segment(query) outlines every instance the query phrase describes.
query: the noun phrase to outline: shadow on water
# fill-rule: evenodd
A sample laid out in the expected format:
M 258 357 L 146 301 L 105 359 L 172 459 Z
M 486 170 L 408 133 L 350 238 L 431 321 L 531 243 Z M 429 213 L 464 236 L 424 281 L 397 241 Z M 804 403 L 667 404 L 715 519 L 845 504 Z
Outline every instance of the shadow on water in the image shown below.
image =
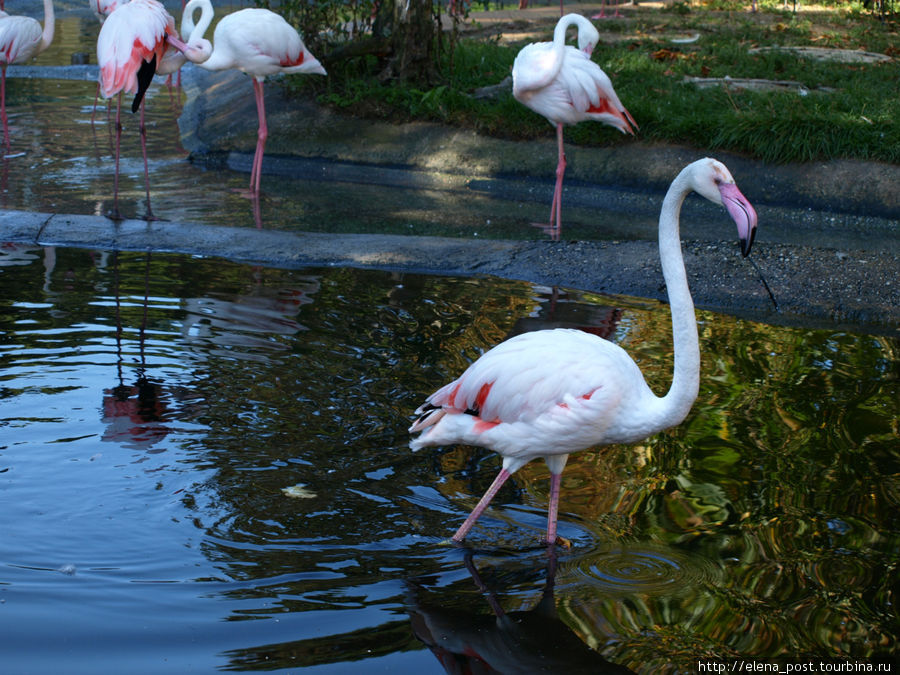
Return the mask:
M 501 491 L 463 549 L 444 543 L 495 475 L 497 457 L 466 446 L 411 453 L 407 447 L 410 413 L 426 395 L 489 347 L 515 332 L 560 324 L 593 330 L 629 348 L 657 392 L 667 387 L 672 364 L 668 310 L 657 303 L 488 279 L 461 279 L 343 269 L 276 270 L 179 255 L 107 252 L 6 245 L 0 252 L 0 481 L 4 510 L 0 589 L 5 666 L 9 671 L 200 670 L 319 669 L 336 673 L 381 667 L 396 672 L 459 672 L 463 664 L 484 666 L 481 672 L 524 672 L 550 662 L 568 672 L 693 672 L 699 659 L 896 659 L 900 476 L 898 445 L 898 343 L 893 338 L 776 327 L 699 312 L 703 370 L 700 398 L 684 425 L 639 444 L 574 455 L 564 475 L 560 533 L 575 544 L 552 559 L 538 543 L 544 524 L 549 475 L 538 461 L 523 468 Z

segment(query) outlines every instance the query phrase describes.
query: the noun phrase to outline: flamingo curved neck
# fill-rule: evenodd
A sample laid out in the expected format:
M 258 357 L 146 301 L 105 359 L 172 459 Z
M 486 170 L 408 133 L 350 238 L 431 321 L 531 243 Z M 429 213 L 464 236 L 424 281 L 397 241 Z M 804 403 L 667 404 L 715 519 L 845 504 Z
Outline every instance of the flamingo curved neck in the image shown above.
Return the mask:
M 194 43 L 203 38 L 211 23 L 214 16 L 214 10 L 210 0 L 191 0 L 185 7 L 183 13 L 180 32 L 182 39 L 186 40 L 189 44 Z M 193 16 L 198 7 L 201 11 L 201 17 L 198 23 L 194 24 Z
M 40 51 L 46 50 L 52 42 L 54 36 L 55 26 L 55 18 L 52 0 L 44 0 L 44 23 L 42 31 L 42 35 Z
M 680 240 L 680 211 L 685 198 L 692 191 L 688 171 L 682 171 L 671 184 L 664 200 L 660 215 L 659 228 L 659 252 L 672 317 L 674 356 L 674 368 L 672 384 L 666 395 L 661 399 L 665 428 L 681 422 L 687 415 L 699 391 L 700 351 L 694 307 L 687 280 Z
M 569 27 L 574 26 L 578 29 L 578 39 L 579 49 L 584 49 L 587 44 L 591 44 L 590 32 L 596 33 L 596 31 L 587 19 L 580 15 L 572 13 L 562 17 L 557 24 L 554 31 L 552 43 L 553 61 L 540 81 L 532 84 L 529 88 L 538 89 L 547 85 L 556 77 L 564 61 L 566 42 L 566 34 Z

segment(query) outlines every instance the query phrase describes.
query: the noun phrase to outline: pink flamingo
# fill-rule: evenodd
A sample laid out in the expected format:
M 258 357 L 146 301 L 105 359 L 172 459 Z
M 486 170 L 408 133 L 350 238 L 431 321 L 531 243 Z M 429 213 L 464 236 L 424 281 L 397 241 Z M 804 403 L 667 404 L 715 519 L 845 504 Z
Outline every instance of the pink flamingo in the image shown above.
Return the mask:
M 484 496 L 454 535 L 453 541 L 461 542 L 505 481 L 528 461 L 542 456 L 551 472 L 546 543 L 555 544 L 561 475 L 569 454 L 592 446 L 635 442 L 683 421 L 698 394 L 700 361 L 697 327 L 680 245 L 679 218 L 682 201 L 692 191 L 726 208 L 737 226 L 743 255 L 748 256 L 757 224 L 756 212 L 738 189 L 728 169 L 718 161 L 706 157 L 685 167 L 672 183 L 664 199 L 659 222 L 659 252 L 672 315 L 674 350 L 674 375 L 668 394 L 657 398 L 643 379 L 640 369 L 622 348 L 597 336 L 572 329 L 550 329 L 521 334 L 498 345 L 480 357 L 458 379 L 439 389 L 415 412 L 420 416 L 410 428 L 410 432 L 423 432 L 409 444 L 412 449 L 460 443 L 488 448 L 503 456 L 502 469 Z
M 597 64 L 591 61 L 590 55 L 599 38 L 599 34 L 589 20 L 578 14 L 568 14 L 560 19 L 555 28 L 553 41 L 527 45 L 518 53 L 513 66 L 513 95 L 519 102 L 548 119 L 557 128 L 558 158 L 555 187 L 548 230 L 555 239 L 559 237 L 561 226 L 561 206 L 562 186 L 566 163 L 563 145 L 563 125 L 589 120 L 599 121 L 614 127 L 625 133 L 633 134 L 637 125 L 616 94 L 609 78 Z M 566 29 L 574 25 L 578 30 L 578 50 L 565 44 Z
M 170 46 L 180 50 L 189 61 L 200 62 L 209 57 L 211 46 L 208 41 L 192 38 L 187 45 L 178 38 L 173 18 L 157 0 L 133 0 L 117 7 L 104 21 L 99 34 L 97 46 L 101 91 L 102 96 L 107 99 L 117 94 L 114 204 L 110 217 L 116 220 L 122 219 L 118 207 L 118 188 L 121 127 L 121 92 L 136 93 L 131 112 L 141 111 L 140 131 L 144 165 L 148 221 L 154 218 L 150 202 L 149 169 L 147 160 L 143 97 Z
M 268 135 L 263 92 L 263 81 L 267 75 L 297 73 L 326 75 L 326 71 L 320 63 L 306 48 L 298 32 L 279 15 L 266 9 L 248 8 L 226 15 L 216 26 L 213 37 L 213 52 L 209 59 L 198 65 L 207 70 L 237 69 L 252 77 L 258 116 L 258 139 L 251 172 L 250 195 L 258 195 L 260 190 L 261 170 L 265 144 Z M 201 17 L 195 28 L 201 36 L 209 26 L 213 17 L 213 9 L 210 0 L 190 0 L 186 6 L 182 21 L 182 34 L 187 30 L 193 35 L 193 16 L 196 9 L 201 8 Z
M 106 17 L 114 11 L 119 6 L 129 0 L 90 0 L 89 5 L 94 12 L 101 24 L 105 21 Z M 100 83 L 98 79 L 95 92 L 95 98 L 92 112 L 91 123 L 93 124 L 95 120 L 96 109 L 99 98 L 100 90 Z
M 44 0 L 44 22 L 43 29 L 38 21 L 30 17 L 12 16 L 2 11 L 2 4 L 0 4 L 0 73 L 0 116 L 2 120 L 5 147 L 8 153 L 10 148 L 10 141 L 7 115 L 5 107 L 6 73 L 7 65 L 26 62 L 48 48 L 53 40 L 55 25 L 55 19 L 52 0 Z

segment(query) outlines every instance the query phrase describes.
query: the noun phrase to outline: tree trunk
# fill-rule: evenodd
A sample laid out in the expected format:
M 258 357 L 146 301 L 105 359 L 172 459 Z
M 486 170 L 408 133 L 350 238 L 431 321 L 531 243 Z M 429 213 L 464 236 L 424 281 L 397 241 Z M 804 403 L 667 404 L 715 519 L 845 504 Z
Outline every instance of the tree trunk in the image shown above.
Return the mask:
M 393 55 L 384 72 L 380 75 L 379 80 L 399 79 L 425 85 L 432 84 L 436 78 L 435 57 L 435 39 L 437 32 L 437 25 L 433 16 L 433 0 L 385 0 L 385 4 L 391 6 L 392 12 L 391 20 L 392 26 L 391 35 Z

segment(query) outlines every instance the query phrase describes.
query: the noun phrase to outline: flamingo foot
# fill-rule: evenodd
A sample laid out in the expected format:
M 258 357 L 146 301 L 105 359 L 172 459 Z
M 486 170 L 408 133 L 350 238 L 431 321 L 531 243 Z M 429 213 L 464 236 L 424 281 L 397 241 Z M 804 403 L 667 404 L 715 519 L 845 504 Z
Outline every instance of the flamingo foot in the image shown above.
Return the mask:
M 544 538 L 542 538 L 541 543 L 542 545 L 551 546 L 559 546 L 569 551 L 572 547 L 572 542 L 568 539 L 559 535 L 557 535 L 552 543 L 548 541 Z
M 246 188 L 233 188 L 229 191 L 243 198 L 254 200 L 258 200 L 260 197 L 260 193 L 258 189 L 254 190 L 253 188 L 250 187 Z
M 529 225 L 540 230 L 544 234 L 548 235 L 553 241 L 559 241 L 560 235 L 558 229 L 551 223 L 541 222 L 543 223 L 533 222 Z
M 115 222 L 120 222 L 125 220 L 118 208 L 113 208 L 105 214 L 107 218 Z

